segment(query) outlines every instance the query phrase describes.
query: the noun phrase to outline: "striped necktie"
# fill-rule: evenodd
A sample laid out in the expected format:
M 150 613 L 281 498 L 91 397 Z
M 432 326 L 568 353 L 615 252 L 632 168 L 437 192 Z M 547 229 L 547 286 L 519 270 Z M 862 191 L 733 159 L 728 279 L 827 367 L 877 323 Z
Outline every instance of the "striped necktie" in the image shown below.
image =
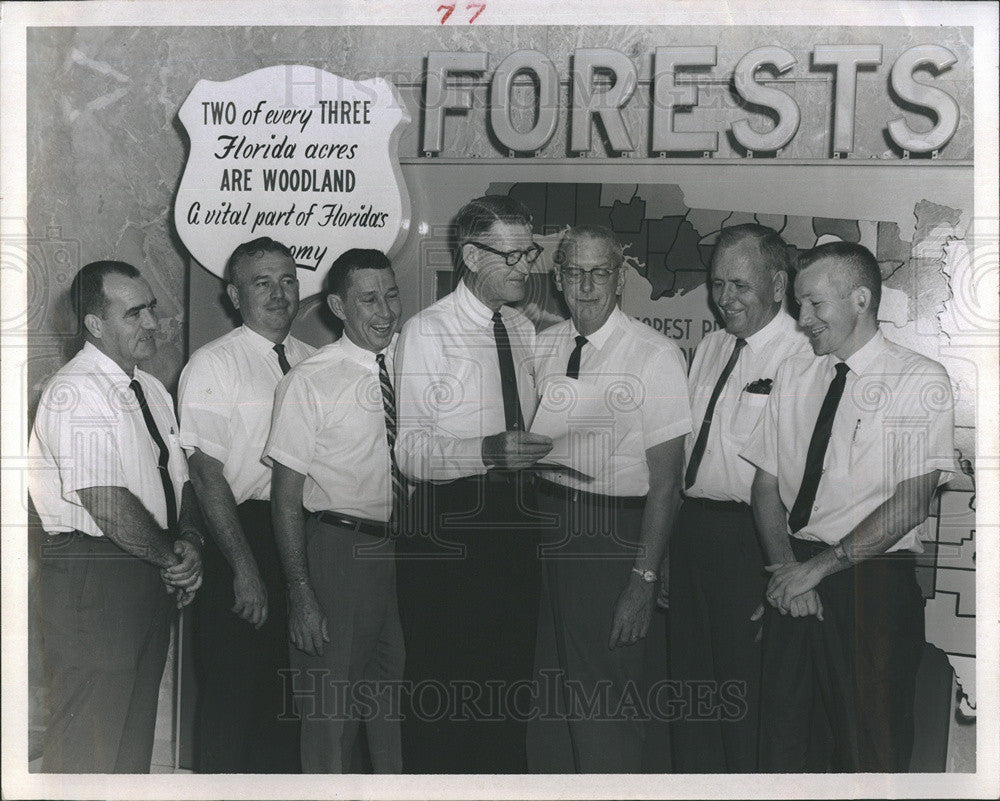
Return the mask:
M 398 467 L 394 451 L 394 447 L 397 434 L 397 419 L 395 393 L 388 373 L 384 353 L 377 353 L 376 358 L 379 368 L 379 379 L 382 397 L 387 441 L 389 449 L 391 468 L 392 498 L 392 510 L 390 519 L 393 523 L 398 521 L 407 497 L 406 482 Z

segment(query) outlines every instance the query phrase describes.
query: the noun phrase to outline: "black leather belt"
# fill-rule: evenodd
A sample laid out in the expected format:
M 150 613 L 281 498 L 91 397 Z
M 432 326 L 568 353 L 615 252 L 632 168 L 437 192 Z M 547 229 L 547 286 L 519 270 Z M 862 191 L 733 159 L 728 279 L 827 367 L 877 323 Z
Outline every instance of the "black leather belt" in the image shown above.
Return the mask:
M 646 496 L 611 496 L 588 492 L 553 482 L 540 477 L 536 484 L 538 491 L 551 497 L 559 499 L 567 499 L 573 502 L 589 503 L 595 505 L 602 504 L 608 506 L 614 505 L 622 509 L 642 509 L 646 501 Z
M 749 511 L 751 507 L 745 503 L 734 501 L 724 501 L 712 499 L 691 497 L 684 494 L 683 498 L 684 502 L 696 505 L 702 508 L 715 511 L 724 511 L 728 512 L 745 511 Z
M 321 523 L 376 537 L 384 537 L 393 533 L 393 528 L 389 522 L 377 521 L 360 518 L 345 514 L 331 511 L 321 511 L 313 513 L 314 518 Z

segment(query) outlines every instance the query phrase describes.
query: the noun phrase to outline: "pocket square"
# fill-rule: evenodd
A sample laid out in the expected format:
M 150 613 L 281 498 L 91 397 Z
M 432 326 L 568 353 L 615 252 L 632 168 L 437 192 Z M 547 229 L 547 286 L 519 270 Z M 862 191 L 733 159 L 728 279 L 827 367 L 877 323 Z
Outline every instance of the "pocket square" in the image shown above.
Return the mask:
M 744 389 L 745 392 L 753 394 L 761 394 L 766 395 L 770 394 L 773 381 L 771 378 L 761 378 L 747 384 L 747 385 Z

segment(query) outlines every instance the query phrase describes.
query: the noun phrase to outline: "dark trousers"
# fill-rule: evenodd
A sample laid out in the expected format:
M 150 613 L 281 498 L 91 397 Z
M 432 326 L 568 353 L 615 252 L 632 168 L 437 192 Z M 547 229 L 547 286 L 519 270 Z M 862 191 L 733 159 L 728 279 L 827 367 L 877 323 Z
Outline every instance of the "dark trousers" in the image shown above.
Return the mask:
M 761 658 L 760 642 L 755 641 L 761 625 L 749 619 L 763 598 L 766 582 L 762 556 L 750 507 L 744 504 L 683 499 L 670 545 L 669 576 L 670 673 L 684 702 L 670 732 L 675 773 L 747 773 L 756 771 Z
M 125 553 L 109 540 L 76 533 L 55 535 L 42 544 L 40 563 L 40 616 L 44 669 L 48 693 L 43 762 L 43 772 L 96 773 L 144 773 L 150 770 L 159 688 L 164 669 L 174 608 L 173 597 L 167 594 L 156 567 Z
M 289 643 L 297 708 L 301 718 L 301 753 L 304 773 L 342 773 L 349 770 L 360 721 L 364 719 L 368 748 L 374 773 L 398 773 L 402 771 L 398 693 L 405 655 L 396 599 L 395 566 L 391 542 L 341 526 L 324 523 L 312 516 L 306 522 L 307 562 L 311 584 L 328 626 L 330 642 L 324 643 L 321 656 L 309 656 Z
M 924 600 L 915 579 L 913 558 L 905 552 L 870 559 L 824 579 L 817 587 L 823 606 L 824 622 L 813 616 L 792 619 L 769 607 L 764 632 L 761 731 L 761 770 L 771 772 L 841 771 L 850 772 L 907 772 L 914 738 L 913 710 L 916 676 L 924 641 Z M 803 562 L 825 547 L 791 539 L 796 559 Z
M 526 773 L 525 727 L 533 702 L 531 689 L 538 606 L 540 572 L 537 554 L 538 532 L 531 485 L 518 477 L 509 482 L 478 477 L 435 486 L 426 484 L 417 487 L 418 518 L 425 522 L 397 540 L 397 589 L 407 653 L 403 701 L 403 771 L 419 773 Z
M 194 603 L 194 654 L 198 691 L 195 736 L 195 769 L 202 773 L 299 773 L 299 725 L 293 713 L 290 682 L 279 671 L 289 669 L 286 590 L 272 529 L 269 502 L 251 500 L 238 505 L 238 516 L 267 592 L 268 618 L 259 631 L 234 613 L 233 571 L 217 545 L 209 538 L 203 553 L 204 578 Z
M 528 724 L 529 765 L 532 772 L 563 773 L 665 772 L 670 769 L 666 720 L 649 704 L 651 685 L 666 678 L 665 628 L 661 614 L 654 613 L 646 637 L 632 645 L 608 648 L 616 603 L 630 579 L 636 559 L 645 498 L 612 498 L 567 490 L 541 482 L 538 494 L 539 509 L 557 520 L 555 532 L 545 535 L 542 551 L 544 576 L 536 655 L 536 676 L 542 714 Z

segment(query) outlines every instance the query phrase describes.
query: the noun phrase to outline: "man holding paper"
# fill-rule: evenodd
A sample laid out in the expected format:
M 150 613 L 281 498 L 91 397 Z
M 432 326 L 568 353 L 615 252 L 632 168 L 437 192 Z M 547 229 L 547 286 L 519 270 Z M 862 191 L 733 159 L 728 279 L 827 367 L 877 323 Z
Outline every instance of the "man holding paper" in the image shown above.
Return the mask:
M 641 721 L 643 709 L 628 714 L 629 698 L 646 699 L 646 681 L 665 676 L 665 626 L 651 624 L 661 563 L 679 499 L 684 437 L 691 429 L 684 360 L 673 342 L 624 314 L 617 306 L 625 281 L 622 245 L 608 228 L 581 226 L 566 232 L 557 251 L 555 279 L 573 317 L 540 333 L 536 350 L 541 403 L 532 431 L 551 434 L 555 443 L 548 460 L 562 462 L 568 470 L 544 472 L 538 487 L 539 509 L 556 519 L 556 534 L 541 548 L 545 581 L 536 660 L 538 671 L 559 667 L 557 699 L 546 699 L 568 714 L 532 724 L 528 745 L 532 772 L 658 772 L 664 770 L 665 741 L 655 741 L 653 725 Z M 597 697 L 596 709 L 587 703 Z

